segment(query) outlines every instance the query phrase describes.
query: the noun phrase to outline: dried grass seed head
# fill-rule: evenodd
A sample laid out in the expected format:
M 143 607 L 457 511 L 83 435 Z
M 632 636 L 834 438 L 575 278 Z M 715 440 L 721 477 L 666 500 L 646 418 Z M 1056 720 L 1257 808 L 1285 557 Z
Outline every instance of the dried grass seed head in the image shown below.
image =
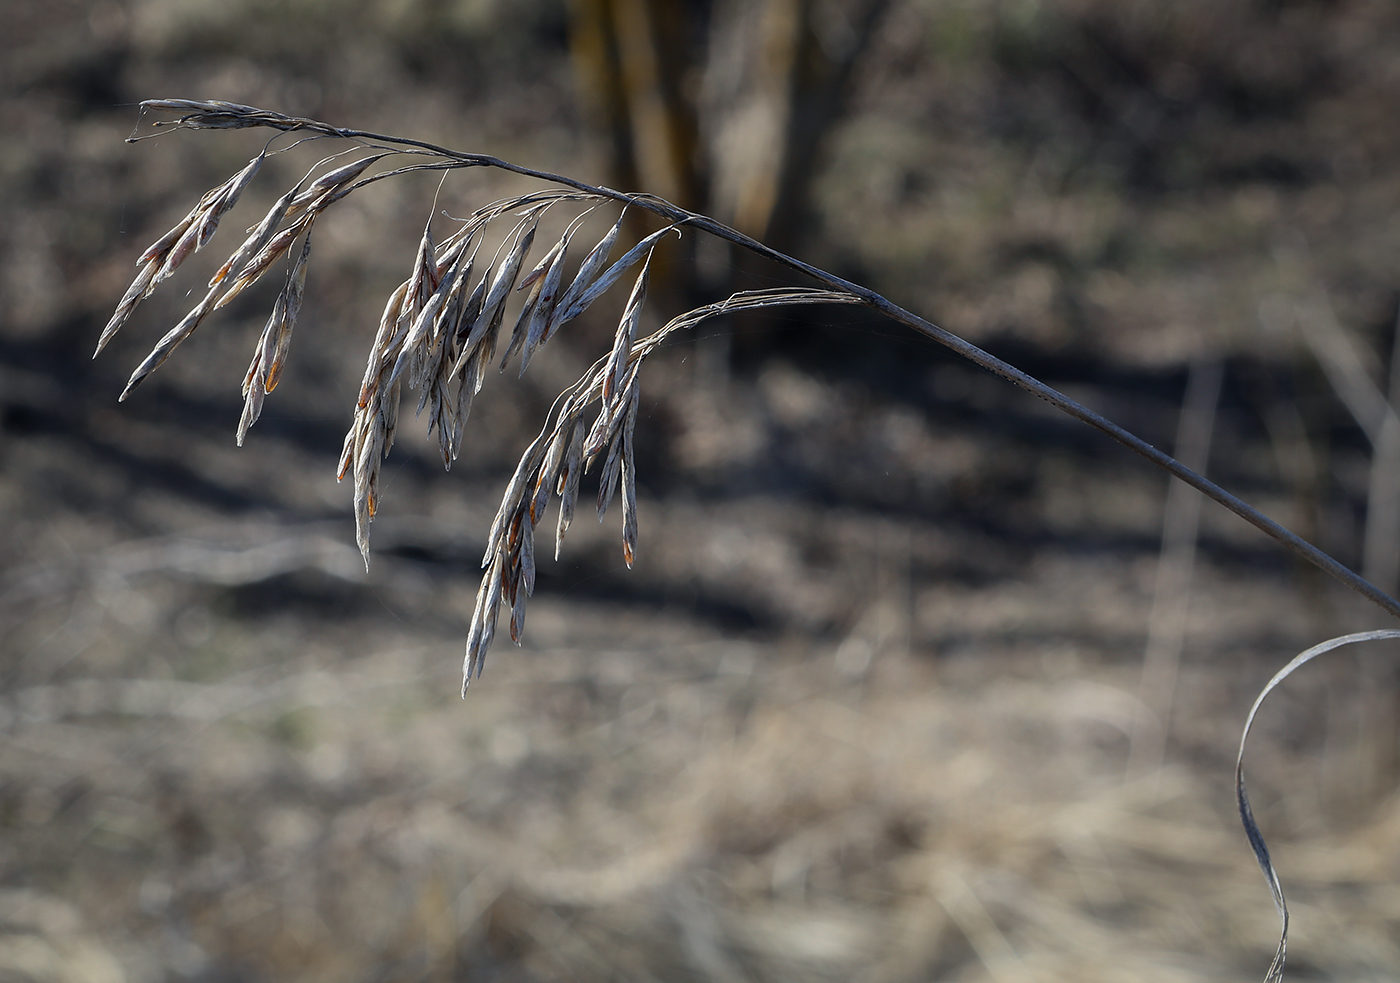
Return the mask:
M 457 454 L 468 413 L 495 354 L 510 296 L 522 293 L 501 365 L 519 353 L 522 373 L 540 347 L 642 261 L 609 350 L 558 400 L 550 422 L 522 456 L 508 484 L 489 537 L 464 666 L 464 684 L 482 671 L 504 600 L 511 604 L 511 637 L 519 643 L 536 578 L 535 532 L 552 494 L 560 498 L 555 557 L 575 513 L 581 474 L 600 457 L 599 518 L 618 489 L 622 488 L 624 560 L 633 565 L 638 537 L 634 435 L 640 397 L 638 374 L 643 361 L 669 334 L 722 312 L 788 303 L 853 302 L 857 298 L 829 291 L 750 292 L 686 313 L 645 338 L 639 337 L 653 246 L 679 222 L 648 235 L 610 264 L 628 205 L 587 253 L 571 279 L 566 277 L 568 248 L 589 213 L 615 193 L 596 190 L 540 191 L 479 207 L 439 244 L 426 222 L 411 272 L 385 305 L 337 470 L 338 478 L 353 475 L 357 542 L 368 563 L 370 523 L 378 510 L 380 469 L 396 435 L 403 383 L 419 389 L 418 412 L 428 407 L 445 467 Z M 312 178 L 328 157 L 278 200 L 209 281 L 209 293 L 156 347 L 128 382 L 127 394 L 212 312 L 241 294 L 302 239 L 243 380 L 244 408 L 237 432 L 240 444 L 280 379 L 304 291 L 313 221 L 325 209 L 363 185 L 409 171 L 473 166 L 481 161 L 448 152 L 376 149 Z M 99 340 L 104 345 L 137 304 L 192 253 L 205 245 L 263 164 L 266 151 L 199 200 L 198 205 L 142 254 L 138 273 Z M 183 114 L 172 125 L 199 128 L 265 126 L 347 138 L 353 132 L 227 103 L 158 99 L 145 106 Z M 565 201 L 588 203 L 526 273 L 521 274 L 546 211 Z M 507 217 L 512 224 L 491 262 L 473 282 L 483 229 Z M 372 164 L 399 152 L 425 153 L 431 160 L 363 177 Z M 583 416 L 596 401 L 599 412 L 591 427 Z

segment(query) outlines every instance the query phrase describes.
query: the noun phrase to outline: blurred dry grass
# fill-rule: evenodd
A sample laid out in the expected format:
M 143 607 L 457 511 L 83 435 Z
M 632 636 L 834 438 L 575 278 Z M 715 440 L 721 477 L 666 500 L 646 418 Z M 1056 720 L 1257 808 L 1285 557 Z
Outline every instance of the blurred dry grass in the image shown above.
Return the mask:
M 578 524 L 561 565 L 545 564 L 524 651 L 501 648 L 465 705 L 454 694 L 482 540 L 519 442 L 591 350 L 548 350 L 521 387 L 488 387 L 463 461 L 445 478 L 410 434 L 395 448 L 369 576 L 357 567 L 348 497 L 331 476 L 378 305 L 409 263 L 432 183 L 384 187 L 324 228 L 287 377 L 243 451 L 233 448 L 241 367 L 265 308 L 234 306 L 120 408 L 124 376 L 181 306 L 157 295 L 97 363 L 86 358 L 140 247 L 249 154 L 238 133 L 124 146 L 136 98 L 175 95 L 227 98 L 481 150 L 598 179 L 607 163 L 573 118 L 564 7 L 542 2 L 290 4 L 138 1 L 4 5 L 0 161 L 0 508 L 0 979 L 33 981 L 518 979 L 856 980 L 1255 979 L 1266 965 L 1275 917 L 1231 811 L 1229 758 L 1252 693 L 1282 659 L 1331 630 L 1374 624 L 1215 511 L 1206 511 L 1164 769 L 1124 780 L 1156 568 L 1165 483 L 1016 393 L 864 320 L 795 321 L 740 325 L 763 343 L 678 345 L 646 381 L 639 570 L 620 571 L 614 529 Z M 1189 358 L 1226 361 L 1212 473 L 1350 562 L 1360 555 L 1369 449 L 1292 331 L 1291 312 L 1323 293 L 1382 387 L 1397 304 L 1395 10 L 1386 3 L 904 3 L 893 5 L 854 76 L 850 114 L 831 122 L 801 250 L 1031 365 L 1150 439 L 1170 443 Z M 1257 809 L 1294 906 L 1293 971 L 1321 980 L 1383 979 L 1400 973 L 1393 679 L 1344 659 L 1310 669 L 1268 711 L 1250 764 Z M 503 190 L 480 177 L 451 186 L 446 204 L 479 202 Z

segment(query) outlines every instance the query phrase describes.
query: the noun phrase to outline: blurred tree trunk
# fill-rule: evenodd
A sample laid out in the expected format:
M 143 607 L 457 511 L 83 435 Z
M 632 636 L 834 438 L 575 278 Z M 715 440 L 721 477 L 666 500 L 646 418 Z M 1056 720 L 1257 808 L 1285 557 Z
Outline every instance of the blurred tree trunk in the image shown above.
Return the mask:
M 786 252 L 810 223 L 809 196 L 823 138 L 843 111 L 853 70 L 866 50 L 889 0 L 848 0 L 840 3 L 815 0 L 729 0 L 716 5 L 703 113 L 713 190 L 709 204 L 714 216 Z
M 571 0 L 573 60 L 584 105 L 609 146 L 611 178 L 624 189 L 657 193 L 679 205 L 709 214 L 782 250 L 798 240 L 809 221 L 808 197 L 822 139 L 842 111 L 853 72 L 890 0 Z
M 703 204 L 695 99 L 685 91 L 697 62 L 696 44 L 689 26 L 697 4 L 674 0 L 571 0 L 571 52 L 581 94 L 595 129 L 606 136 L 610 151 L 610 177 L 623 191 L 649 191 L 691 210 Z

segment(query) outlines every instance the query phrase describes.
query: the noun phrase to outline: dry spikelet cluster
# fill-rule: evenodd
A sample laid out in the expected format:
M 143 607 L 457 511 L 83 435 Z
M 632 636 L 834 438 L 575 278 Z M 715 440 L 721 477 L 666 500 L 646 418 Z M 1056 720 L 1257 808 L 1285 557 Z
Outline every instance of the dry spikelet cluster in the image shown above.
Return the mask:
M 500 366 L 519 354 L 522 372 L 542 344 L 641 263 L 609 356 L 560 399 L 555 428 L 542 435 L 521 460 L 493 530 L 466 666 L 478 673 L 503 599 L 510 599 L 515 639 L 533 583 L 533 531 L 552 489 L 562 498 L 561 534 L 573 512 L 578 469 L 601 461 L 603 509 L 620 483 L 624 502 L 624 554 L 630 563 L 635 550 L 635 473 L 629 447 L 636 416 L 636 368 L 660 336 L 725 310 L 813 302 L 861 304 L 939 343 L 1100 431 L 1190 485 L 1398 618 L 1400 603 L 1333 558 L 1135 435 L 1002 360 L 864 287 L 772 249 L 709 218 L 650 196 L 625 194 L 491 157 L 224 102 L 175 99 L 145 101 L 141 109 L 178 114 L 156 128 L 235 129 L 262 127 L 301 135 L 299 141 L 332 138 L 352 143 L 352 149 L 326 158 L 277 201 L 212 278 L 206 295 L 132 373 L 124 398 L 214 311 L 258 280 L 284 255 L 289 258 L 285 281 L 245 376 L 240 442 L 279 379 L 303 293 L 313 222 L 327 207 L 371 183 L 405 173 L 487 166 L 539 179 L 558 188 L 494 203 L 476 210 L 439 244 L 426 226 L 411 273 L 387 303 L 340 463 L 341 476 L 354 473 L 358 545 L 368 554 L 368 524 L 377 508 L 378 470 L 393 441 L 403 382 L 420 390 L 418 410 L 428 407 L 446 465 L 456 455 L 472 398 L 484 382 L 510 308 L 516 311 Z M 687 312 L 646 338 L 637 337 L 651 252 L 659 237 L 686 229 L 705 231 L 810 278 L 823 288 L 736 293 L 721 305 Z M 177 225 L 140 255 L 138 274 L 101 335 L 99 351 L 143 300 L 192 253 L 205 246 L 272 151 L 269 147 L 202 199 Z M 671 223 L 608 263 L 621 233 L 621 215 L 567 278 L 570 246 L 590 210 L 608 203 L 645 210 Z M 544 214 L 562 202 L 586 206 L 523 276 Z M 484 262 L 485 231 L 497 221 L 510 226 L 501 246 Z M 580 423 L 579 414 L 595 399 L 603 406 L 591 427 Z M 403 164 L 365 176 L 371 166 L 392 157 Z M 320 173 L 339 157 L 362 149 L 365 155 Z
M 594 189 L 542 191 L 491 203 L 472 212 L 438 243 L 429 218 L 408 276 L 390 295 L 380 321 L 339 463 L 338 478 L 353 477 L 358 546 L 368 565 L 370 524 L 379 506 L 379 469 L 393 445 L 404 386 L 418 391 L 417 412 L 429 410 L 429 435 L 435 432 L 445 468 L 459 453 L 465 421 L 493 363 L 501 371 L 518 354 L 522 375 L 539 348 L 639 265 L 609 353 L 557 400 L 545 429 L 526 450 L 513 474 L 490 532 L 464 666 L 463 689 L 483 668 L 503 603 L 510 606 L 510 638 L 520 644 L 527 600 L 535 585 L 535 531 L 553 495 L 559 499 L 555 557 L 575 512 L 581 476 L 599 467 L 597 511 L 600 520 L 621 487 L 623 557 L 630 568 L 637 546 L 636 468 L 632 443 L 640 396 L 638 374 L 643 361 L 669 334 L 728 311 L 791 304 L 860 302 L 853 294 L 833 290 L 795 289 L 744 292 L 676 317 L 654 333 L 638 338 L 653 249 L 662 236 L 679 233 L 682 222 L 671 223 L 610 260 L 620 238 L 629 196 Z M 286 276 L 241 385 L 245 403 L 236 436 L 240 446 L 281 376 L 304 291 L 314 221 L 326 208 L 372 182 L 407 172 L 478 166 L 491 160 L 421 148 L 388 147 L 323 125 L 222 102 L 156 99 L 142 108 L 184 113 L 175 125 L 197 128 L 238 128 L 261 125 L 351 139 L 373 151 L 315 176 L 340 155 L 325 158 L 278 200 L 210 279 L 208 293 L 154 348 L 132 375 L 120 398 L 125 399 L 205 318 L 263 277 L 280 258 L 288 257 Z M 272 152 L 267 148 L 233 176 L 203 196 L 193 210 L 138 257 L 140 271 L 102 333 L 96 351 L 101 351 L 140 303 L 187 258 L 210 242 L 219 224 Z M 619 216 L 568 274 L 571 244 L 593 210 L 620 201 Z M 586 205 L 527 269 L 542 219 L 553 207 Z M 370 166 L 397 154 L 421 159 L 365 177 Z M 482 248 L 497 223 L 509 228 L 497 249 Z
M 206 295 L 155 347 L 130 378 L 123 399 L 211 314 L 261 278 L 282 256 L 288 259 L 286 276 L 243 381 L 245 405 L 237 432 L 240 445 L 281 375 L 304 290 L 313 222 L 327 207 L 374 181 L 414 171 L 486 166 L 534 177 L 562 188 L 499 201 L 476 210 L 439 244 L 426 224 L 410 274 L 391 295 L 382 316 L 339 465 L 340 478 L 353 473 L 358 543 L 368 562 L 368 526 L 378 508 L 378 472 L 393 443 L 403 385 L 419 390 L 417 410 L 429 409 L 445 467 L 456 457 L 472 401 L 495 361 L 509 309 L 514 311 L 498 369 L 519 354 L 522 374 L 540 347 L 640 264 L 609 351 L 561 395 L 512 474 L 490 532 L 465 657 L 463 688 L 481 671 L 504 604 L 510 607 L 510 637 L 519 644 L 536 571 L 535 532 L 552 496 L 559 498 L 555 555 L 574 516 L 582 473 L 598 467 L 600 520 L 621 487 L 623 556 L 631 567 L 637 548 L 636 474 L 633 441 L 639 406 L 639 373 L 645 359 L 671 334 L 727 312 L 794 304 L 862 304 L 938 342 L 1101 431 L 1213 499 L 1388 612 L 1400 617 L 1400 603 L 1316 548 L 1144 441 L 1016 368 L 873 292 L 795 259 L 707 218 L 651 197 L 629 195 L 489 157 L 222 102 L 153 99 L 142 108 L 179 114 L 156 127 L 227 129 L 259 127 L 349 141 L 368 153 L 316 175 L 342 155 L 327 156 L 277 202 L 212 277 Z M 686 228 L 703 230 L 812 278 L 824 287 L 744 291 L 677 316 L 649 335 L 638 337 L 652 254 L 658 239 Z M 207 243 L 272 152 L 270 145 L 201 200 L 178 224 L 139 255 L 137 275 L 100 336 L 99 353 L 142 300 Z M 1237 760 L 1236 789 L 1241 819 L 1281 916 L 1282 934 L 1267 980 L 1281 979 L 1289 916 L 1281 888 L 1247 801 L 1241 765 L 1245 739 L 1263 698 L 1296 668 L 1322 653 L 1355 641 L 1400 637 L 1387 630 L 1331 639 L 1299 655 L 1268 684 L 1250 713 Z M 671 223 L 609 261 L 621 235 L 622 214 L 568 275 L 570 245 L 592 210 L 606 204 L 643 208 Z M 544 215 L 564 203 L 583 207 L 524 275 Z M 487 232 L 498 221 L 509 229 L 486 261 Z M 410 157 L 403 166 L 364 176 L 371 166 L 390 157 Z

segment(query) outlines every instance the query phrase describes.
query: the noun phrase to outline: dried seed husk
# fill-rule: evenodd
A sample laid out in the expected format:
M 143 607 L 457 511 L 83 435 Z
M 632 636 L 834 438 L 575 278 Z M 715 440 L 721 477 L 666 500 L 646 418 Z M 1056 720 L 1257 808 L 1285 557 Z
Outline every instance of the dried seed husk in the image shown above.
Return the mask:
M 273 310 L 260 335 L 254 351 L 254 355 L 246 374 L 240 391 L 246 397 L 253 385 L 255 379 L 265 379 L 265 372 L 274 344 L 273 340 L 285 313 L 286 296 L 284 291 L 278 297 Z
M 304 237 L 302 249 L 294 264 L 283 292 L 285 299 L 283 314 L 278 326 L 271 359 L 266 368 L 265 387 L 267 393 L 274 391 L 279 381 L 289 348 L 290 340 L 304 295 L 308 259 L 311 246 L 311 230 L 309 226 Z
M 604 402 L 600 408 L 599 414 L 590 428 L 584 446 L 583 453 L 587 467 L 591 467 L 592 460 L 607 446 L 614 419 L 611 406 Z
M 151 289 L 170 277 L 186 258 L 197 249 L 202 214 L 186 230 L 165 255 L 162 265 L 151 285 Z
M 298 192 L 299 185 L 285 193 L 269 210 L 263 219 L 255 226 L 251 228 L 245 240 L 213 276 L 207 285 L 212 288 L 221 282 L 232 272 L 236 274 L 241 272 L 251 258 L 264 248 L 284 219 L 288 205 Z
M 250 259 L 215 305 L 215 309 L 221 308 L 230 302 L 249 286 L 257 281 L 290 246 L 293 241 L 304 231 L 307 224 L 305 220 L 292 225 L 271 236 L 266 244 Z
M 210 291 L 197 306 L 187 313 L 179 323 L 157 342 L 154 348 L 132 374 L 119 397 L 119 401 L 125 401 L 147 376 L 162 364 L 179 344 L 192 334 L 206 316 L 217 307 L 215 301 L 216 291 Z
M 463 667 L 463 696 L 472 677 L 479 674 L 484 662 L 485 651 L 489 644 L 487 633 L 487 623 L 489 618 L 493 635 L 500 588 L 501 561 L 498 556 L 490 568 L 485 572 L 479 586 L 469 632 Z
M 519 291 L 527 290 L 532 287 L 546 275 L 550 267 L 566 245 L 568 233 L 566 232 L 545 254 L 527 274 L 519 279 L 515 289 Z
M 562 410 L 548 449 L 535 481 L 535 490 L 529 508 L 529 514 L 532 522 L 538 523 L 548 502 L 549 495 L 556 482 L 560 468 L 564 463 L 574 427 L 573 419 L 568 415 L 568 405 Z
M 376 412 L 367 418 L 358 438 L 355 459 L 354 476 L 355 484 L 354 507 L 356 519 L 356 540 L 368 570 L 369 561 L 369 525 L 377 509 L 377 494 L 378 474 L 384 446 L 385 429 L 382 413 Z
M 101 333 L 93 355 L 96 358 L 129 317 L 132 312 L 144 297 L 149 295 L 149 288 L 160 265 L 160 258 L 152 258 L 141 270 L 119 302 L 112 316 Z
M 622 383 L 627 367 L 627 360 L 636 336 L 637 325 L 646 296 L 651 252 L 647 258 L 632 290 L 617 329 L 613 348 L 602 381 L 602 399 L 610 404 L 617 389 Z
M 237 445 L 242 447 L 248 430 L 259 418 L 266 394 L 269 390 L 266 384 L 268 369 L 276 347 L 276 338 L 286 317 L 286 307 L 289 300 L 289 291 L 284 288 L 274 305 L 274 309 L 260 336 L 242 386 L 245 403 L 236 434 Z
M 212 238 L 223 215 L 234 205 L 249 181 L 261 166 L 262 154 L 224 182 L 205 194 L 192 212 L 178 225 L 144 252 L 142 257 L 160 255 L 164 261 L 151 286 L 150 290 L 172 275 L 188 256 L 202 248 Z
M 511 639 L 518 647 L 522 644 L 525 619 L 528 597 L 523 591 L 519 591 L 511 599 L 510 634 Z
M 397 323 L 398 313 L 402 306 L 409 287 L 409 281 L 404 281 L 394 291 L 386 303 L 377 333 L 375 342 L 370 354 L 357 405 L 363 409 L 378 393 L 384 353 L 390 342 Z
M 510 623 L 510 635 L 513 642 L 518 646 L 522 643 L 527 601 L 527 595 L 521 590 L 513 600 Z
M 456 435 L 454 439 L 454 448 L 459 445 L 461 432 L 465 424 L 469 420 L 474 397 L 478 389 L 476 374 L 477 362 L 471 361 L 465 370 L 457 390 L 457 405 L 455 413 Z
M 638 530 L 636 492 L 636 474 L 634 454 L 634 434 L 639 402 L 639 389 L 633 388 L 633 395 L 622 430 L 621 478 L 623 513 L 623 556 L 629 570 L 634 564 Z
M 172 248 L 185 234 L 193 223 L 199 218 L 212 200 L 214 192 L 207 192 L 195 206 L 178 223 L 145 249 L 136 260 L 136 265 L 141 266 L 155 260 L 164 261 Z
M 620 469 L 621 439 L 614 439 L 608 446 L 605 460 L 599 476 L 599 488 L 597 504 L 597 514 L 599 522 L 602 521 L 616 491 Z
M 534 522 L 526 516 L 521 528 L 521 540 L 519 552 L 520 558 L 520 585 L 523 589 L 522 593 L 528 596 L 532 596 L 535 588 L 536 576 L 536 571 L 534 547 Z
M 628 373 L 619 394 L 609 403 L 604 403 L 599 415 L 589 432 L 583 451 L 586 468 L 591 468 L 598 454 L 614 440 L 619 426 L 624 419 L 628 401 L 632 399 L 638 371 L 640 367 L 640 359 L 633 359 L 628 368 Z
M 673 224 L 646 237 L 634 246 L 600 276 L 558 317 L 554 328 L 580 315 L 595 300 L 605 292 L 632 266 L 645 254 L 649 254 L 652 248 L 661 237 L 676 230 L 677 226 Z
M 353 461 L 362 418 L 362 411 L 357 408 L 355 412 L 351 427 L 347 432 L 343 441 L 342 450 L 337 466 L 336 477 L 338 482 L 343 480 L 350 468 Z
M 546 332 L 559 298 L 559 292 L 566 255 L 568 236 L 565 240 L 546 273 L 540 295 L 536 301 L 531 312 L 524 350 L 521 360 L 520 374 L 522 377 L 535 352 L 546 340 Z
M 393 445 L 396 434 L 401 398 L 401 383 L 397 381 L 385 387 L 385 396 L 382 403 L 382 410 L 385 422 L 384 446 L 381 457 L 386 458 Z
M 574 423 L 565 458 L 565 462 L 558 481 L 557 489 L 560 496 L 560 507 L 556 530 L 556 540 L 555 559 L 559 557 L 565 535 L 574 515 L 579 485 L 583 470 L 582 463 L 582 451 L 586 428 L 583 420 L 579 418 Z
M 487 540 L 487 550 L 482 562 L 484 567 L 502 542 L 502 537 L 510 531 L 510 523 L 517 520 L 520 515 L 524 490 L 529 486 L 529 479 L 539 464 L 546 450 L 545 435 L 541 434 L 531 444 L 522 456 L 503 496 L 502 504 L 493 522 L 492 528 Z
M 484 334 L 484 329 L 478 334 L 476 326 L 480 320 L 480 315 L 486 288 L 486 280 L 484 276 L 465 303 L 458 323 L 457 334 L 462 340 L 462 348 L 452 369 L 450 375 L 454 377 L 464 372 L 468 364 L 475 354 Z M 480 379 L 474 379 L 472 393 L 480 390 Z
M 487 587 L 482 615 L 482 630 L 480 638 L 479 656 L 477 660 L 477 672 L 478 678 L 484 665 L 484 658 L 493 640 L 499 615 L 499 609 L 506 587 L 507 572 L 504 554 L 496 556 L 487 576 Z
M 498 368 L 503 371 L 510 358 L 520 351 L 526 341 L 529 325 L 536 305 L 542 292 L 543 284 L 538 278 L 531 286 L 517 317 L 509 342 Z
M 445 271 L 415 317 L 406 335 L 391 373 L 391 380 L 397 381 L 405 369 L 412 354 L 416 352 L 423 354 L 421 350 L 434 334 L 433 330 L 457 280 L 455 276 L 456 268 Z M 421 373 L 411 375 L 411 384 L 418 385 L 422 383 Z M 463 253 L 458 252 L 457 261 L 461 260 Z
M 416 308 L 425 302 L 437 288 L 436 248 L 431 229 L 431 221 L 425 224 L 416 255 L 409 296 Z
M 245 404 L 238 427 L 236 437 L 238 446 L 242 446 L 248 430 L 257 419 L 260 414 L 266 392 L 261 371 L 256 371 L 259 367 L 255 358 L 254 369 L 256 373 L 251 387 L 245 395 Z
M 452 337 L 455 346 L 463 342 L 476 315 L 470 308 L 474 298 L 477 312 L 485 289 L 479 286 L 482 294 L 466 290 L 473 273 L 477 250 L 473 249 L 466 257 L 465 261 L 459 266 L 450 289 L 451 304 L 443 310 L 441 332 Z
M 483 301 L 481 310 L 469 336 L 466 348 L 472 348 L 479 343 L 488 344 L 494 354 L 495 337 L 503 317 L 505 303 L 521 267 L 523 260 L 533 241 L 538 223 L 540 205 L 516 226 L 516 239 L 505 260 L 500 264 Z
M 236 433 L 237 446 L 242 447 L 248 430 L 259 417 L 267 391 L 264 384 L 263 361 L 263 346 L 260 345 L 253 358 L 248 371 L 243 393 L 245 400 L 245 404 Z
M 289 204 L 286 217 L 292 218 L 311 208 L 319 199 L 332 195 L 357 178 L 372 164 L 391 154 L 382 153 L 365 157 L 328 172 L 315 180 Z
M 269 120 L 290 120 L 286 116 L 242 105 L 216 100 L 155 99 L 141 102 L 142 110 L 152 109 L 187 113 L 180 120 L 156 122 L 156 126 L 183 126 L 191 128 L 241 128 L 263 124 Z M 131 142 L 140 138 L 129 137 L 127 141 Z
M 235 206 L 243 192 L 259 171 L 266 157 L 265 150 L 226 182 L 216 202 L 207 210 L 200 224 L 200 229 L 196 249 L 202 249 L 212 238 L 222 217 Z
M 612 249 L 620 234 L 626 212 L 625 207 L 613 226 L 585 257 L 569 286 L 560 298 L 545 330 L 546 341 L 567 318 L 561 317 L 582 295 L 605 265 Z

